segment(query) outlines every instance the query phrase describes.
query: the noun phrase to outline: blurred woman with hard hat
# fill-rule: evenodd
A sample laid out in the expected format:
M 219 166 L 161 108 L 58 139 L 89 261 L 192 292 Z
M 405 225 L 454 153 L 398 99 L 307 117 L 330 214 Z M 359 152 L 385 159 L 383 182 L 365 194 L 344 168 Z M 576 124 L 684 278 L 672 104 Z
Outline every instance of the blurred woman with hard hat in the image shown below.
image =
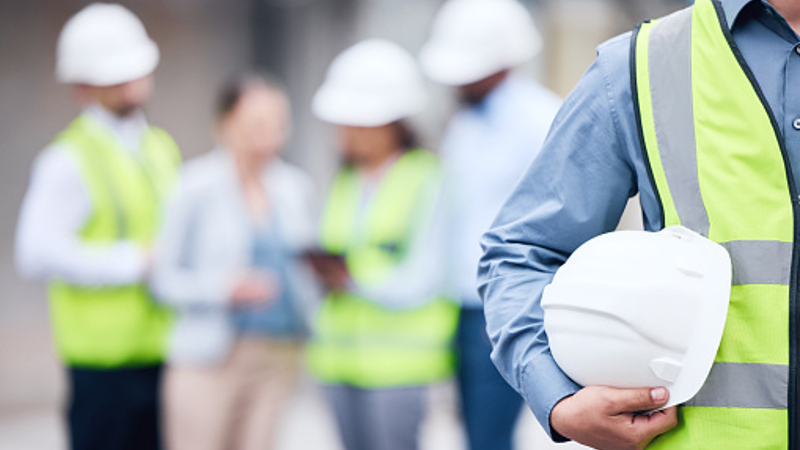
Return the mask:
M 413 58 L 397 45 L 383 40 L 365 40 L 346 50 L 334 60 L 312 104 L 316 116 L 337 126 L 343 164 L 333 184 L 322 219 L 321 244 L 324 254 L 311 255 L 311 261 L 329 292 L 319 312 L 309 354 L 310 371 L 321 381 L 334 412 L 346 450 L 416 450 L 424 406 L 425 386 L 451 376 L 454 364 L 450 346 L 457 319 L 457 306 L 437 296 L 439 276 L 438 258 L 430 254 L 432 225 L 439 186 L 439 170 L 436 156 L 417 147 L 406 119 L 424 107 L 425 94 Z
M 300 254 L 315 241 L 314 188 L 307 174 L 280 159 L 279 153 L 290 131 L 289 106 L 284 90 L 263 78 L 251 75 L 235 79 L 222 89 L 217 110 L 219 149 L 187 163 L 181 173 L 178 191 L 169 206 L 157 248 L 152 285 L 159 298 L 174 307 L 177 313 L 165 383 L 166 437 L 171 450 L 264 450 L 272 447 L 279 415 L 291 394 L 300 370 L 302 344 L 307 334 L 306 316 L 314 294 L 306 288 L 314 283 L 310 272 L 303 270 Z

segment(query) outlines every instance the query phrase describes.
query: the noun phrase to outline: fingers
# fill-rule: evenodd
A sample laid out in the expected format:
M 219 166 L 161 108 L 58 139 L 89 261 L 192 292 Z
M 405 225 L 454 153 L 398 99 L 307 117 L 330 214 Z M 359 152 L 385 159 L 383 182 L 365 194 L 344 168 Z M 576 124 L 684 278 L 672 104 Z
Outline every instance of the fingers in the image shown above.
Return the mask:
M 677 414 L 675 406 L 652 414 L 635 414 L 641 411 L 650 411 L 664 406 L 669 398 L 665 388 L 619 389 L 601 386 L 591 386 L 582 389 L 574 395 L 565 398 L 558 402 L 551 411 L 550 420 L 551 428 L 563 436 L 593 448 L 604 450 L 632 450 L 644 448 L 652 439 L 677 425 Z
M 267 271 L 263 271 L 258 275 L 261 277 L 262 285 L 264 292 L 263 297 L 268 300 L 273 300 L 279 297 L 281 293 L 281 285 L 280 280 L 277 274 L 270 270 L 265 270 Z
M 655 436 L 675 427 L 677 424 L 677 411 L 675 406 L 670 408 L 656 412 L 650 415 L 637 415 L 634 419 L 634 424 L 640 427 L 642 432 L 646 435 Z
M 279 278 L 274 274 L 268 271 L 259 272 L 255 271 L 250 271 L 241 276 L 235 284 L 231 298 L 234 302 L 245 305 L 248 304 L 254 304 L 269 303 L 278 298 L 281 293 L 281 288 Z
M 669 396 L 668 390 L 660 386 L 656 388 L 628 389 L 619 389 L 613 394 L 617 397 L 615 402 L 619 412 L 628 413 L 654 410 L 661 407 L 667 403 Z
M 677 407 L 670 408 L 656 412 L 650 415 L 635 415 L 633 418 L 633 425 L 639 437 L 638 439 L 639 443 L 635 448 L 643 449 L 656 437 L 677 426 L 678 421 L 677 416 Z

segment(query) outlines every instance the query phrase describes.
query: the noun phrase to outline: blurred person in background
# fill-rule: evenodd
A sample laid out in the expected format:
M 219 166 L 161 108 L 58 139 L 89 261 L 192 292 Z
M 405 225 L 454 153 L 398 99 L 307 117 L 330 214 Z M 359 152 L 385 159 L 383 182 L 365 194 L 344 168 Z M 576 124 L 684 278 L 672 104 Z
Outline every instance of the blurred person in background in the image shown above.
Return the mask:
M 523 400 L 504 380 L 490 359 L 491 345 L 487 335 L 482 303 L 477 293 L 476 274 L 480 253 L 479 238 L 489 228 L 498 211 L 539 151 L 560 102 L 556 96 L 532 80 L 513 71 L 537 54 L 541 46 L 540 37 L 527 10 L 515 0 L 450 0 L 443 5 L 435 18 L 430 35 L 419 56 L 423 72 L 433 81 L 456 89 L 462 105 L 448 125 L 442 143 L 442 163 L 445 171 L 442 203 L 444 208 L 447 284 L 461 303 L 460 321 L 456 339 L 458 358 L 457 376 L 468 443 L 471 450 L 511 450 L 514 430 Z
M 147 450 L 160 448 L 158 392 L 170 321 L 168 311 L 154 303 L 144 282 L 149 272 L 150 249 L 159 225 L 162 202 L 171 185 L 180 157 L 177 146 L 165 131 L 149 126 L 142 111 L 153 90 L 153 72 L 159 62 L 159 51 L 136 16 L 120 5 L 98 4 L 89 5 L 67 21 L 59 37 L 57 56 L 57 79 L 73 86 L 84 111 L 37 157 L 19 219 L 16 247 L 18 268 L 27 277 L 48 280 L 54 337 L 59 355 L 68 368 L 68 400 L 67 417 L 70 447 L 74 450 Z
M 281 88 L 260 76 L 248 75 L 233 80 L 222 89 L 217 106 L 217 133 L 219 148 L 186 164 L 180 174 L 178 191 L 169 204 L 155 257 L 152 285 L 159 298 L 175 308 L 177 317 L 165 382 L 164 396 L 167 440 L 170 450 L 263 450 L 272 448 L 280 414 L 291 395 L 301 369 L 303 341 L 307 334 L 307 310 L 313 293 L 307 289 L 314 281 L 309 271 L 304 272 L 299 255 L 316 241 L 313 182 L 303 171 L 279 158 L 290 131 L 289 99 Z
M 429 253 L 433 217 L 441 179 L 436 157 L 428 151 L 418 148 L 406 118 L 424 108 L 425 95 L 413 57 L 394 43 L 376 39 L 362 41 L 340 54 L 330 66 L 325 81 L 314 97 L 313 110 L 320 119 L 336 125 L 344 164 L 333 184 L 321 224 L 321 243 L 326 255 L 314 264 L 329 292 L 317 317 L 315 336 L 309 348 L 310 370 L 322 383 L 335 415 L 341 437 L 347 450 L 417 450 L 428 384 L 451 377 L 454 361 L 450 346 L 457 319 L 457 308 L 450 301 L 437 297 L 440 282 L 438 257 Z

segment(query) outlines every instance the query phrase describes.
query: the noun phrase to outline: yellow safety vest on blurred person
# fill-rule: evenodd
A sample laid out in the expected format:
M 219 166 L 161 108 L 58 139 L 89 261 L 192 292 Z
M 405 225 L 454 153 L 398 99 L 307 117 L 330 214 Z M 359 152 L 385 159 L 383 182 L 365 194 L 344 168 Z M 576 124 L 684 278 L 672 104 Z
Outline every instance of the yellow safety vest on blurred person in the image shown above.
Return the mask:
M 166 131 L 149 127 L 142 137 L 140 153 L 136 154 L 126 151 L 111 133 L 90 117 L 82 115 L 56 138 L 56 143 L 66 149 L 68 156 L 76 163 L 91 200 L 91 214 L 80 232 L 80 239 L 87 244 L 101 245 L 126 240 L 145 246 L 151 245 L 158 230 L 164 197 L 173 182 L 180 159 L 178 148 Z M 156 305 L 144 283 L 123 286 L 93 287 L 79 286 L 56 280 L 50 283 L 49 292 L 55 340 L 60 357 L 71 367 L 102 368 L 135 367 L 161 362 L 165 356 L 170 314 L 164 307 Z
M 374 302 L 347 292 L 335 292 L 328 295 L 318 315 L 315 337 L 309 348 L 309 362 L 312 373 L 323 382 L 370 388 L 423 384 L 451 376 L 454 364 L 451 342 L 456 326 L 458 312 L 456 305 L 446 299 L 435 299 L 418 308 L 403 310 L 389 310 Z M 363 190 L 357 173 L 352 169 L 344 169 L 335 180 L 322 223 L 322 245 L 328 252 L 345 255 L 348 268 L 355 282 L 367 284 L 378 283 L 394 269 L 402 260 L 423 205 L 432 200 L 426 189 L 439 175 L 435 156 L 425 150 L 412 150 L 402 155 L 384 176 L 364 214 L 363 224 L 358 221 Z
M 798 449 L 797 431 L 797 256 L 797 192 L 783 141 L 774 117 L 752 74 L 733 41 L 719 1 L 697 0 L 695 6 L 643 26 L 633 36 L 633 89 L 642 142 L 654 187 L 662 207 L 663 226 L 683 225 L 726 247 L 733 263 L 733 284 L 725 331 L 709 377 L 700 392 L 679 410 L 679 426 L 656 439 L 649 449 Z

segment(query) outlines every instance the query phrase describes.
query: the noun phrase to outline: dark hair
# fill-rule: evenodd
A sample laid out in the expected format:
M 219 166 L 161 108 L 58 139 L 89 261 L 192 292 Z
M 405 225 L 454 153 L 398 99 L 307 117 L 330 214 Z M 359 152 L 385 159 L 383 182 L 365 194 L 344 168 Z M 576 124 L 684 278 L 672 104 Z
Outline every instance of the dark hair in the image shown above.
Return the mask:
M 286 96 L 286 90 L 283 84 L 274 76 L 270 74 L 250 73 L 245 73 L 229 78 L 222 86 L 217 97 L 216 107 L 215 111 L 217 120 L 223 119 L 232 112 L 245 94 L 254 90 L 265 89 L 275 91 L 280 93 Z
M 421 145 L 417 134 L 406 120 L 400 120 L 395 122 L 394 122 L 397 132 L 400 144 L 403 151 L 406 151 L 418 148 Z

